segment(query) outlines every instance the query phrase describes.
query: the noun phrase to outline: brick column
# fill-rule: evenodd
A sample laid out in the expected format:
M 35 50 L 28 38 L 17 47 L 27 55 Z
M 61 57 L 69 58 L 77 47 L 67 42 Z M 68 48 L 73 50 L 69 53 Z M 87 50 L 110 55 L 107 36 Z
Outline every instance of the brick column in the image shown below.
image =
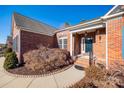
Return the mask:
M 122 27 L 124 24 L 123 17 L 116 17 L 118 18 L 114 18 L 107 21 L 108 36 L 108 60 L 109 64 L 112 64 L 114 62 L 122 62 Z

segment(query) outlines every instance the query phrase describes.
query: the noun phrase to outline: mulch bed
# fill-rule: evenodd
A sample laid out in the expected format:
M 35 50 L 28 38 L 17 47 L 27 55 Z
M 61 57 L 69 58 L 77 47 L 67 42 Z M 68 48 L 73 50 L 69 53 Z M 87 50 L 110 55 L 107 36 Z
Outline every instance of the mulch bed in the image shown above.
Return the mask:
M 13 69 L 6 70 L 9 72 L 13 74 L 22 75 L 43 75 L 52 73 L 59 72 L 63 71 L 71 67 L 73 65 L 69 65 L 67 66 L 61 67 L 50 71 L 44 72 L 40 72 L 39 70 L 35 71 L 30 70 L 28 69 L 24 66 Z
M 51 73 L 63 71 L 65 69 L 66 69 L 71 66 L 74 62 L 70 55 L 69 51 L 65 50 L 66 49 L 52 48 L 45 47 L 41 45 L 40 46 L 38 49 L 35 49 L 27 52 L 23 55 L 24 59 L 23 62 L 24 60 L 24 64 L 21 65 L 24 65 L 13 69 L 6 70 L 9 72 L 14 74 L 25 75 L 40 75 L 51 74 Z

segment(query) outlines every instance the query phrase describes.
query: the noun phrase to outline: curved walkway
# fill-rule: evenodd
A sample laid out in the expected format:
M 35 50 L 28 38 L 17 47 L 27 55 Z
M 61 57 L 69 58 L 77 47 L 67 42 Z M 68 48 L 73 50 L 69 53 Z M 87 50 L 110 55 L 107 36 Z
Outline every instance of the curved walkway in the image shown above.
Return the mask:
M 79 70 L 77 69 L 73 66 L 70 68 L 62 72 L 48 76 L 35 78 L 30 78 L 14 77 L 9 75 L 5 73 L 4 74 L 3 67 L 4 57 L 1 57 L 0 60 L 0 87 L 9 88 L 58 88 L 67 87 L 72 84 L 78 81 L 84 77 L 85 73 L 83 70 Z

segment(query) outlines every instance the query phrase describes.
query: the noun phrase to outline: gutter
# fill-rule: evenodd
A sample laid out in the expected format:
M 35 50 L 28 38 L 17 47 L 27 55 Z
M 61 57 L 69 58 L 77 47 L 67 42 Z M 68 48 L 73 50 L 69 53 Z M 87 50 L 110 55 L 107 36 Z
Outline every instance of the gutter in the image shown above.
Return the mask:
M 49 35 L 45 33 L 41 32 L 35 32 L 35 31 L 28 28 L 20 27 L 22 26 L 16 26 L 21 30 L 19 31 L 23 30 L 27 32 L 38 34 L 42 34 L 48 36 L 53 36 L 55 34 L 49 34 Z M 53 31 L 53 33 L 54 33 L 54 32 Z
M 115 17 L 120 16 L 124 14 L 124 12 L 121 12 L 116 14 L 105 16 L 101 17 L 102 20 L 103 18 L 103 20 Z
M 98 18 L 100 19 L 93 20 L 89 22 L 84 23 L 73 26 L 62 29 L 58 30 L 57 30 L 53 33 L 58 33 L 58 32 L 67 30 L 71 30 L 75 28 L 79 29 L 76 27 L 85 26 L 86 26 L 90 24 L 91 23 L 95 23 L 109 19 L 115 17 L 120 16 L 124 14 L 124 12 L 121 12 L 116 14 L 111 15 L 107 15 L 106 17 L 106 15 L 102 17 Z
M 96 19 L 98 20 L 93 20 L 89 22 L 84 23 L 73 26 L 62 29 L 58 30 L 57 30 L 53 33 L 56 33 L 60 31 L 63 31 L 73 29 L 73 28 L 82 26 L 87 25 L 91 23 L 101 21 L 101 19 Z

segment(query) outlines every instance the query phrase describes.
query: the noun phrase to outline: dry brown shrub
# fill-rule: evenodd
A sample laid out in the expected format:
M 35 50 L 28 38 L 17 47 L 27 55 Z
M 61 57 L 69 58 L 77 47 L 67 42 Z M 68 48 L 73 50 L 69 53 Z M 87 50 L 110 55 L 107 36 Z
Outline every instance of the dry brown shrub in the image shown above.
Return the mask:
M 115 79 L 117 87 L 124 87 L 124 64 L 123 63 L 115 62 L 112 64 L 111 65 L 109 68 L 111 69 L 109 70 L 108 71 L 109 76 L 110 76 Z
M 59 49 L 55 48 L 57 49 L 52 49 L 45 47 L 41 46 L 41 47 L 38 48 L 40 49 L 33 50 L 28 52 L 24 54 L 24 58 L 25 66 L 26 68 L 31 70 L 33 71 L 40 70 L 42 72 L 50 71 L 58 68 L 62 68 L 61 67 L 69 65 L 73 63 L 73 59 L 72 61 L 70 54 L 67 50 Z
M 95 86 L 91 79 L 86 77 L 83 78 L 83 79 L 71 86 L 69 87 L 72 88 L 96 88 L 98 86 Z
M 89 88 L 93 87 L 92 88 L 96 87 L 101 88 L 113 88 L 124 87 L 124 66 L 123 64 L 115 63 L 111 65 L 108 70 L 98 67 L 94 66 L 88 67 L 90 68 L 85 69 L 86 73 L 85 77 L 80 81 L 71 86 L 71 87 L 78 88 L 82 87 L 85 88 Z
M 95 66 L 92 66 L 90 67 L 85 70 L 86 72 L 86 76 L 94 80 L 98 80 L 98 81 L 106 79 L 105 78 L 106 71 L 105 70 L 101 70 L 101 69 Z

